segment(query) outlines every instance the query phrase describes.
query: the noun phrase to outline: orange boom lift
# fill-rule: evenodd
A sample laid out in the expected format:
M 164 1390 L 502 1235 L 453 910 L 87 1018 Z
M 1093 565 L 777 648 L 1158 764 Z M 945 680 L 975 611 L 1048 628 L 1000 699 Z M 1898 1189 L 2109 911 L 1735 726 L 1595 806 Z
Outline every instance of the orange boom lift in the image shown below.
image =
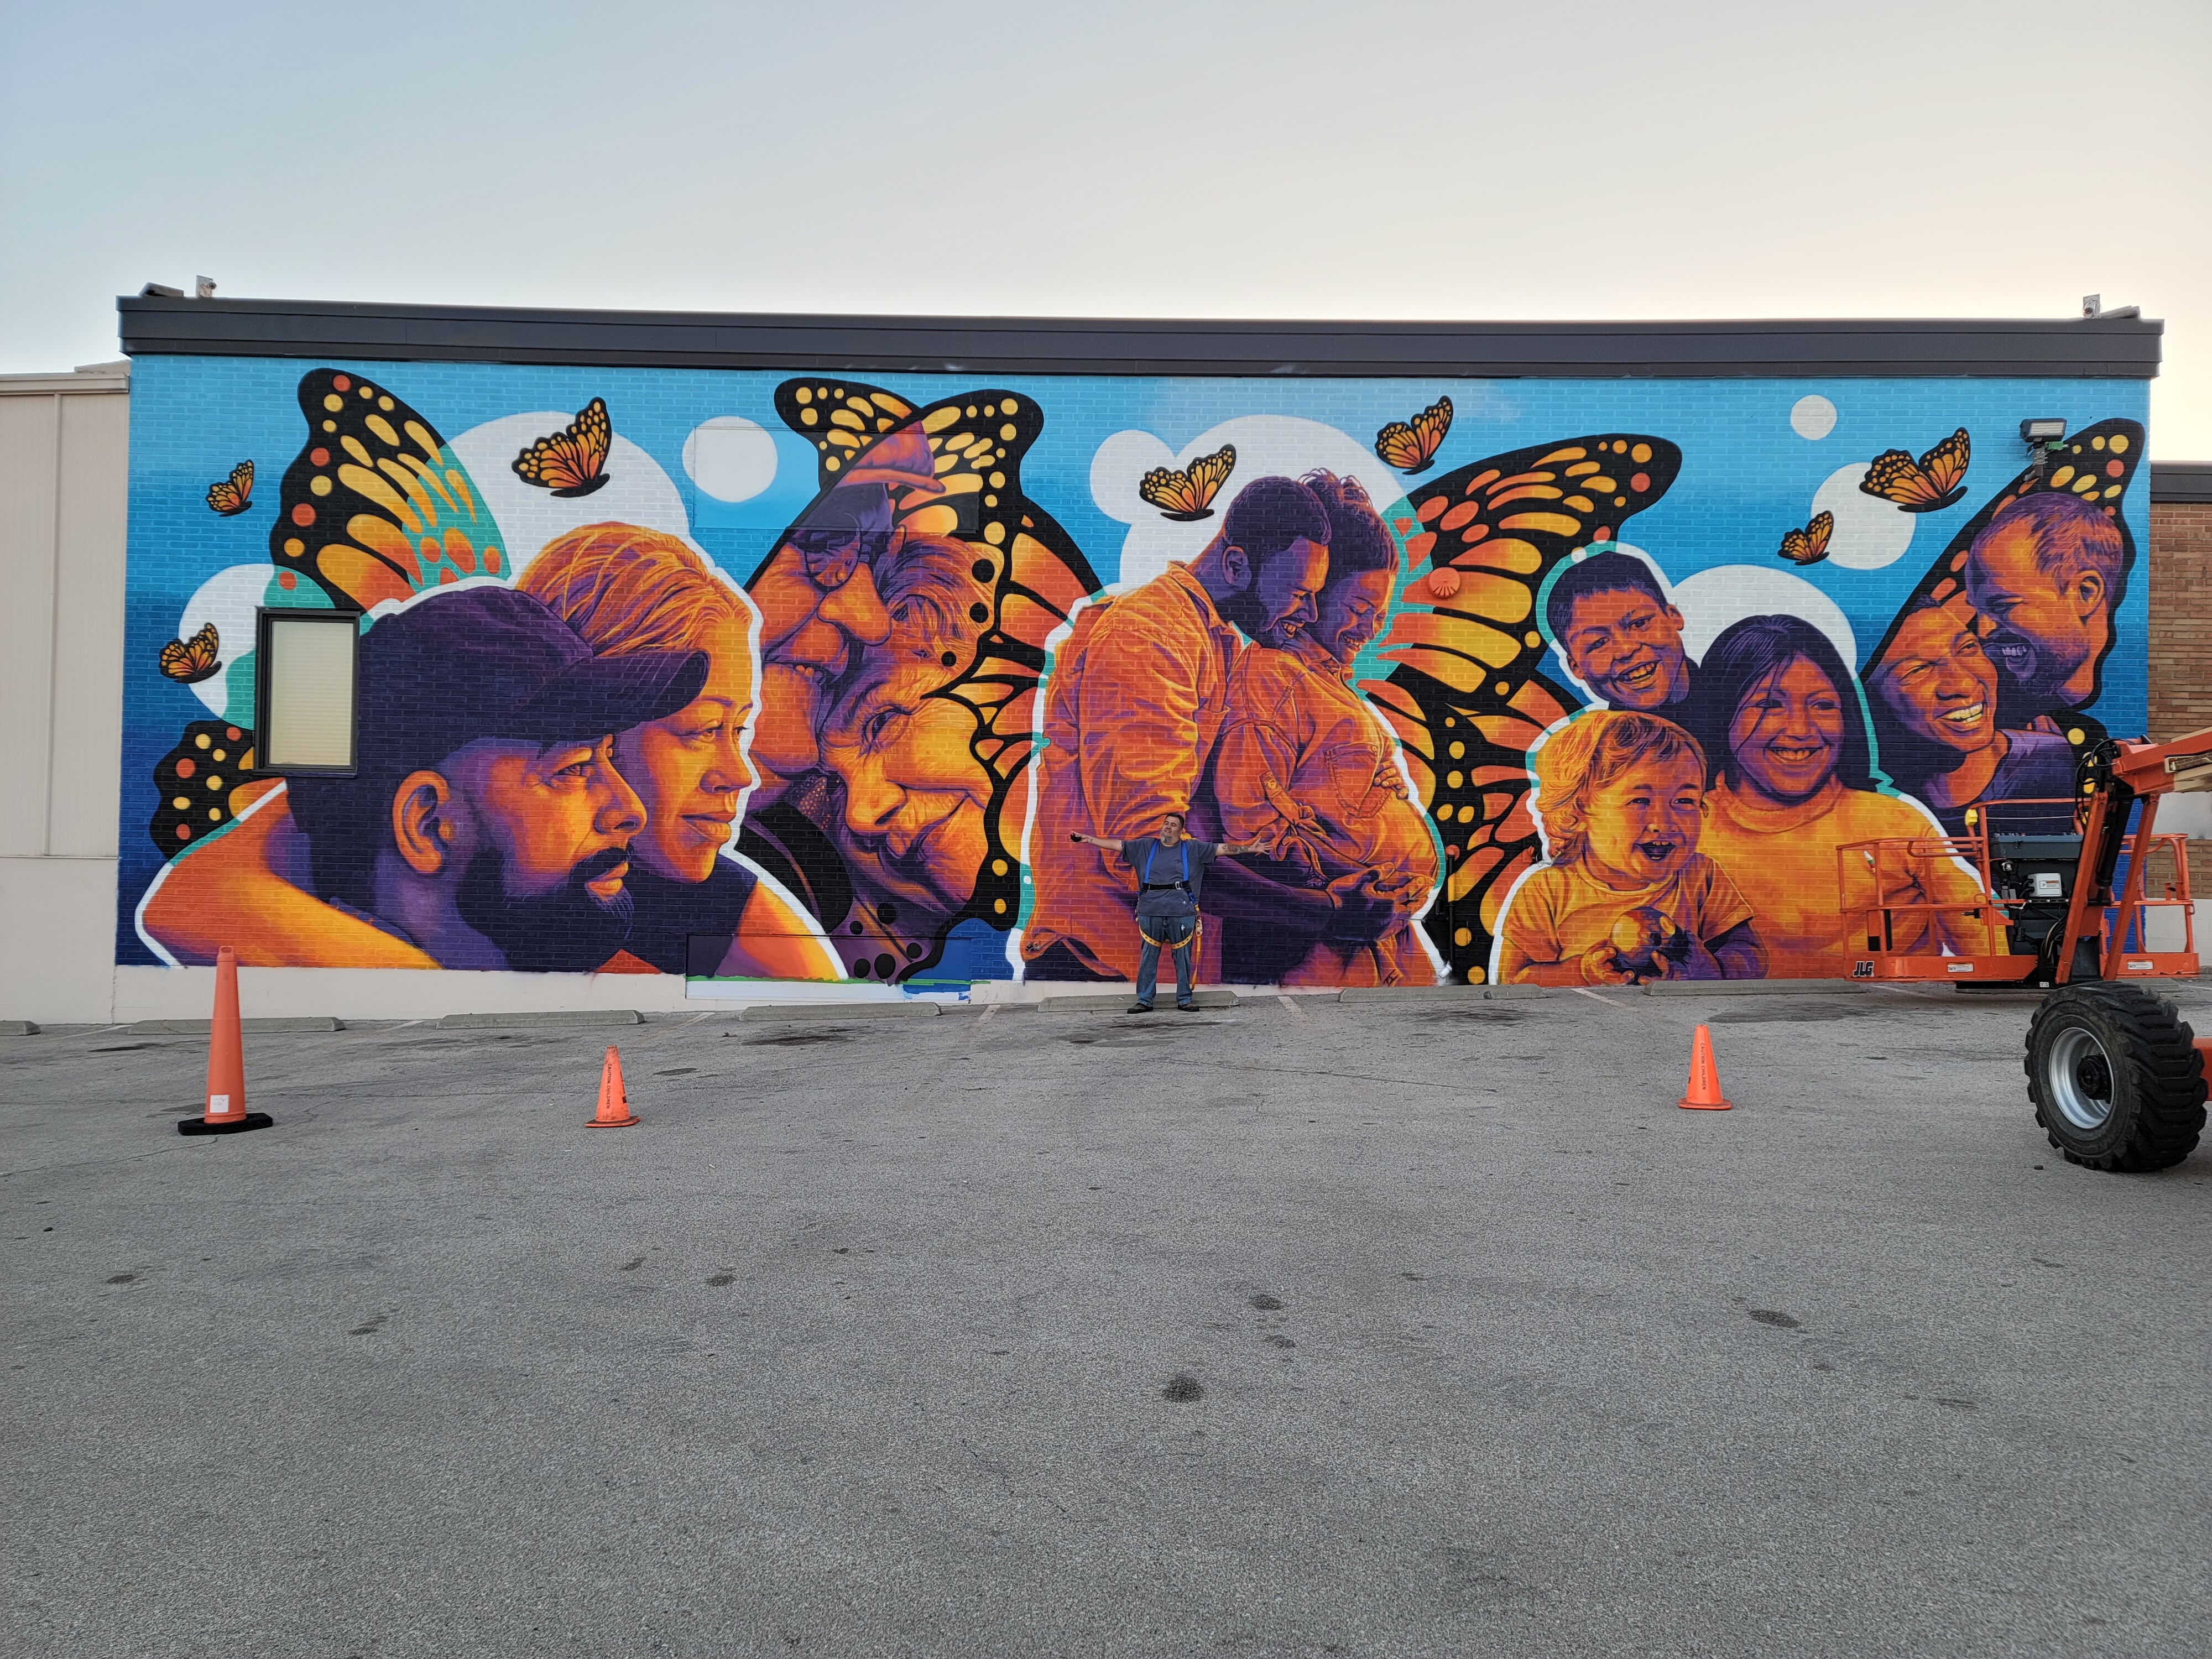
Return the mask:
M 1990 827 L 1986 812 L 1967 810 L 1966 835 L 1872 840 L 1837 848 L 1846 912 L 1863 915 L 1865 953 L 1853 962 L 1852 977 L 1877 983 L 1944 981 L 1984 988 L 2032 988 L 2046 992 L 2027 1036 L 2028 1093 L 2052 1146 L 2071 1161 L 2108 1170 L 2145 1171 L 2170 1167 L 2193 1150 L 2205 1121 L 2206 1068 L 2212 1037 L 2197 1038 L 2172 1001 L 2138 981 L 2195 977 L 2198 972 L 2184 836 L 2154 833 L 2159 798 L 2169 793 L 2212 790 L 2212 726 L 2162 744 L 2108 739 L 2088 750 L 2077 766 L 2075 795 L 2067 803 L 2003 802 L 2001 811 L 2047 805 L 2063 822 L 2070 805 L 2072 834 L 2014 836 Z M 1954 855 L 1974 866 L 1983 891 L 1976 903 L 1890 903 L 1891 896 L 1913 890 L 1912 864 Z M 2154 863 L 2170 864 L 2172 874 L 2153 897 L 2148 875 Z M 1926 954 L 1935 933 L 1948 934 L 1956 955 Z M 1863 907 L 1850 896 L 1871 891 Z

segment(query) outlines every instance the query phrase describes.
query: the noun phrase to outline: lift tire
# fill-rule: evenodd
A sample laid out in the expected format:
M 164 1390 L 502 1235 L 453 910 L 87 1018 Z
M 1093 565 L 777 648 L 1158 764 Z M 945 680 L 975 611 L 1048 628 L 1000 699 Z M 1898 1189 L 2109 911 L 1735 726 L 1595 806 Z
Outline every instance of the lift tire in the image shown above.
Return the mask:
M 2137 983 L 2108 981 L 2061 987 L 2045 998 L 2031 1023 L 2024 1063 L 2036 1117 L 2054 1147 L 2070 1162 L 2108 1171 L 2149 1172 L 2178 1164 L 2195 1148 L 2206 1121 L 2207 1085 L 2192 1030 L 2172 1001 Z

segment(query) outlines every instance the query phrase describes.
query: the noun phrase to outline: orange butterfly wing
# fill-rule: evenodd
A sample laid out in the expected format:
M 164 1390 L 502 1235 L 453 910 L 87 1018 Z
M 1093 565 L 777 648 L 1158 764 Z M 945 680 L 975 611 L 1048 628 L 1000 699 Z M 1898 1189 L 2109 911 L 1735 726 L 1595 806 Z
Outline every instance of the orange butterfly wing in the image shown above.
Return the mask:
M 226 480 L 218 481 L 209 488 L 205 497 L 208 506 L 221 515 L 233 516 L 246 511 L 251 503 L 251 495 L 254 479 L 254 463 L 249 459 L 237 465 Z
M 159 660 L 161 672 L 170 678 L 186 684 L 195 684 L 212 677 L 219 666 L 220 644 L 216 626 L 210 622 L 197 632 L 190 641 L 173 640 L 161 648 Z
M 512 469 L 526 482 L 546 489 L 557 496 L 572 497 L 590 494 L 608 481 L 602 469 L 611 447 L 611 422 L 604 400 L 595 397 L 564 430 L 538 440 L 517 456 Z
M 1411 422 L 1390 422 L 1377 432 L 1374 447 L 1378 457 L 1395 468 L 1415 474 L 1425 470 L 1431 463 L 1452 425 L 1453 407 L 1447 395 L 1418 413 Z
M 1809 565 L 1825 559 L 1834 527 L 1832 513 L 1824 511 L 1815 515 L 1803 531 L 1795 528 L 1784 532 L 1778 552 L 1781 556 L 1800 565 Z
M 1971 451 L 1970 437 L 1963 427 L 1915 460 L 1905 450 L 1893 449 L 1883 452 L 1871 463 L 1859 486 L 1862 492 L 1888 501 L 1911 512 L 1927 512 L 1948 505 L 1961 495 Z

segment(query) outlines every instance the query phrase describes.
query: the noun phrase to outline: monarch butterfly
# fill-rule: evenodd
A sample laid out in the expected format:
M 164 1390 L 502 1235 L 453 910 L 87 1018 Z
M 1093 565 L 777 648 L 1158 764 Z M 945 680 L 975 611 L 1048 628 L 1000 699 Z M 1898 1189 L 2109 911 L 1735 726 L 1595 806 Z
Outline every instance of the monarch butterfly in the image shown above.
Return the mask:
M 1814 516 L 1807 526 L 1802 530 L 1793 528 L 1784 532 L 1778 556 L 1802 567 L 1825 561 L 1834 526 L 1833 513 L 1823 511 Z
M 183 684 L 193 684 L 211 678 L 219 669 L 220 642 L 218 630 L 212 622 L 203 626 L 189 641 L 173 640 L 161 648 L 159 661 L 162 674 Z
M 1138 487 L 1140 499 L 1162 509 L 1164 518 L 1176 522 L 1193 522 L 1213 516 L 1210 503 L 1236 466 L 1235 447 L 1225 445 L 1215 453 L 1196 458 L 1184 469 L 1154 468 L 1146 472 Z
M 1892 502 L 1909 513 L 1927 513 L 1947 507 L 1963 497 L 1971 449 L 1970 435 L 1963 427 L 1914 460 L 1906 451 L 1893 448 L 1880 453 L 1870 465 L 1859 486 L 1862 492 Z
M 1390 422 L 1379 429 L 1374 443 L 1375 452 L 1387 465 L 1414 475 L 1428 470 L 1452 422 L 1454 408 L 1448 395 L 1418 413 L 1410 422 Z
M 502 574 L 504 563 L 496 526 L 459 459 L 429 421 L 390 392 L 346 372 L 322 368 L 303 375 L 296 392 L 308 432 L 302 449 L 283 477 L 277 517 L 270 536 L 270 561 L 280 571 L 305 570 L 343 609 L 357 611 L 477 574 Z
M 611 448 L 612 429 L 605 400 L 594 397 L 563 431 L 541 438 L 518 454 L 512 468 L 526 483 L 548 489 L 556 497 L 570 498 L 589 495 L 604 486 L 610 476 L 602 471 Z
M 250 505 L 255 471 L 253 461 L 248 459 L 240 462 L 234 468 L 227 479 L 219 480 L 209 487 L 205 498 L 208 506 L 217 514 L 225 516 L 234 516 L 246 511 Z
M 1407 587 L 1377 653 L 1399 664 L 1384 681 L 1364 681 L 1358 688 L 1401 738 L 1408 772 L 1444 846 L 1445 886 L 1422 924 L 1455 974 L 1474 982 L 1486 971 L 1498 915 L 1517 877 L 1543 855 L 1533 817 L 1528 753 L 1538 737 L 1576 705 L 1574 695 L 1541 672 L 1547 645 L 1534 623 L 1547 577 L 1594 543 L 1611 542 L 1626 518 L 1656 503 L 1680 471 L 1680 449 L 1661 437 L 1612 432 L 1537 446 L 1470 463 L 1409 492 L 1412 514 L 1391 520 L 1411 561 L 1430 560 L 1430 576 Z

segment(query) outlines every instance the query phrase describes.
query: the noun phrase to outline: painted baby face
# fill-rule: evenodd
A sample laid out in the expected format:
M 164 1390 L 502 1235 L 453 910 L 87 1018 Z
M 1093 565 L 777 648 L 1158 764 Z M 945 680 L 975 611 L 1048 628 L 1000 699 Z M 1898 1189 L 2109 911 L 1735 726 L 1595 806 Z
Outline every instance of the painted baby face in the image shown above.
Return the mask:
M 1679 874 L 1696 851 L 1703 821 L 1704 785 L 1702 769 L 1695 757 L 1686 755 L 1669 760 L 1641 760 L 1592 794 L 1586 811 L 1589 856 L 1598 879 L 1623 890 L 1652 885 Z

